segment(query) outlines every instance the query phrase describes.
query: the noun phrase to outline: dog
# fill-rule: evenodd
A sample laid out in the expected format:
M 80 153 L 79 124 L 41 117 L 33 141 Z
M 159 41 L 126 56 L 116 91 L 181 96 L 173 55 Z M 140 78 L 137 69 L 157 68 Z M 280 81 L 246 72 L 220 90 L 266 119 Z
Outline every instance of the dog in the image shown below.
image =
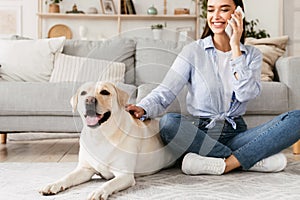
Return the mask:
M 153 174 L 164 168 L 170 167 L 175 163 L 176 159 L 168 149 L 163 144 L 159 135 L 159 125 L 157 120 L 151 119 L 143 121 L 137 119 L 124 109 L 129 97 L 127 93 L 117 87 L 114 83 L 108 82 L 99 82 L 95 83 L 86 83 L 82 85 L 71 99 L 71 104 L 74 112 L 78 111 L 83 122 L 83 128 L 80 135 L 80 144 L 78 164 L 76 168 L 70 173 L 53 183 L 47 185 L 40 190 L 40 193 L 44 195 L 54 195 L 71 187 L 89 181 L 96 174 L 109 181 L 103 184 L 88 196 L 88 200 L 93 200 L 98 199 L 105 200 L 112 194 L 135 185 L 135 177 Z

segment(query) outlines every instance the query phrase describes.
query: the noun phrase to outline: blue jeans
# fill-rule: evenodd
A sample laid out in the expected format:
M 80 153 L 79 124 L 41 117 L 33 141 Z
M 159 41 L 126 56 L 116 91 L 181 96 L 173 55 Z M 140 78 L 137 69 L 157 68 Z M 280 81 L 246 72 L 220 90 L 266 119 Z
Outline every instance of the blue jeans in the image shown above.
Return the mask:
M 292 145 L 300 139 L 300 110 L 294 110 L 280 115 L 268 122 L 252 129 L 247 129 L 247 126 L 242 117 L 235 118 L 237 126 L 234 130 L 227 121 L 217 121 L 216 126 L 209 130 L 204 127 L 209 123 L 209 119 L 185 116 L 174 113 L 169 113 L 163 116 L 160 122 L 160 132 L 162 140 L 173 153 L 179 158 L 189 152 L 196 153 L 203 156 L 223 158 L 226 158 L 233 154 L 238 159 L 243 169 L 249 169 L 257 162 L 265 158 L 275 154 Z

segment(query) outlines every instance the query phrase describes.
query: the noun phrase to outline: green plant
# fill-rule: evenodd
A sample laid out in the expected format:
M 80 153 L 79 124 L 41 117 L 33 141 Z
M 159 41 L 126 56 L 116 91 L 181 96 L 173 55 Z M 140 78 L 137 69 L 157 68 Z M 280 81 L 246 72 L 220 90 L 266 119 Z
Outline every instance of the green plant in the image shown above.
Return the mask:
M 258 19 L 254 20 L 249 21 L 251 22 L 246 21 L 245 28 L 246 37 L 252 37 L 257 39 L 270 37 L 270 35 L 265 31 L 267 30 L 261 29 L 263 30 L 259 29 L 257 32 L 255 29 L 256 26 L 258 25 L 259 21 Z
M 201 12 L 200 17 L 204 19 L 206 19 L 207 15 L 207 1 L 205 0 L 201 0 L 199 1 L 201 8 Z
M 57 4 L 61 2 L 62 1 L 64 0 L 46 0 L 45 3 L 48 4 L 48 2 L 52 4 Z
M 156 25 L 151 25 L 151 29 L 163 29 L 163 24 L 154 24 Z

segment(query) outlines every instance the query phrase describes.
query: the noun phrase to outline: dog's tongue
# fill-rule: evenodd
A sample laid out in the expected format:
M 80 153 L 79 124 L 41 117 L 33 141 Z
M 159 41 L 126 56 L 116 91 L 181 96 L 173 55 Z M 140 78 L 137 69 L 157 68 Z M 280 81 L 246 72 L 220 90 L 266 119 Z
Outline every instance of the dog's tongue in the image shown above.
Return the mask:
M 97 115 L 93 116 L 87 116 L 86 118 L 86 122 L 88 126 L 93 126 L 97 124 L 98 122 L 102 117 L 102 115 Z

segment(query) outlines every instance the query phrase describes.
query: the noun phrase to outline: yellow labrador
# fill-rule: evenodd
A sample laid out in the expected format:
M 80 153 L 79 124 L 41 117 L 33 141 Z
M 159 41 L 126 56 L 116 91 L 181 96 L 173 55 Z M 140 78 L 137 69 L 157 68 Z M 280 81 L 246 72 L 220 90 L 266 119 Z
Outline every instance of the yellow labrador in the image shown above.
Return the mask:
M 87 83 L 81 86 L 71 100 L 74 111 L 77 109 L 83 121 L 84 126 L 80 138 L 79 162 L 76 169 L 59 180 L 44 187 L 39 191 L 44 195 L 52 195 L 71 187 L 90 180 L 93 175 L 97 174 L 108 180 L 97 189 L 89 195 L 88 199 L 107 199 L 111 194 L 135 185 L 135 176 L 152 174 L 164 168 L 172 165 L 175 160 L 174 156 L 167 150 L 161 141 L 158 132 L 158 122 L 155 120 L 147 120 L 143 122 L 131 116 L 125 109 L 125 105 L 129 97 L 127 93 L 117 88 L 114 84 L 106 82 L 100 82 L 96 83 Z

